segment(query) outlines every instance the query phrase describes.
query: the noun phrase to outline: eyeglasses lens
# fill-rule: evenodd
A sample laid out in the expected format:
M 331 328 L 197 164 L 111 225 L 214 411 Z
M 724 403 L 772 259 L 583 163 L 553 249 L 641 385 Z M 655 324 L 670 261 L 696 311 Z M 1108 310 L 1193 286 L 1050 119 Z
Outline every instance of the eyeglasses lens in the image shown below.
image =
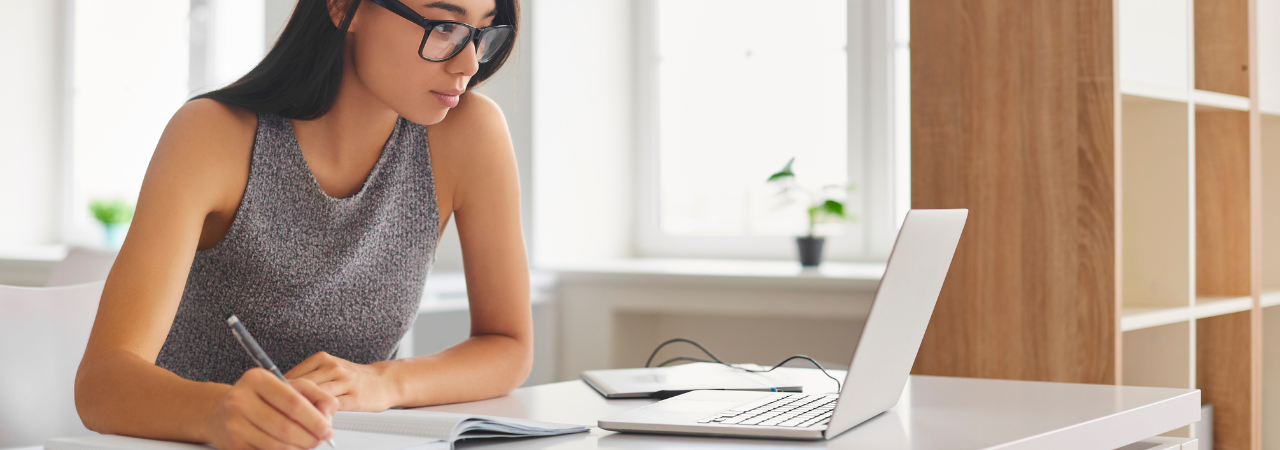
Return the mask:
M 427 59 L 436 61 L 447 59 L 461 47 L 466 45 L 470 37 L 470 32 L 468 28 L 451 24 L 441 24 L 432 28 L 421 50 L 421 56 Z
M 465 27 L 447 23 L 438 25 L 431 29 L 426 40 L 421 49 L 421 56 L 429 60 L 440 61 L 448 59 L 467 45 L 472 37 L 471 30 Z M 495 57 L 511 37 L 511 29 L 504 27 L 484 29 L 476 48 L 479 63 L 484 63 Z
M 486 31 L 482 34 L 477 48 L 477 52 L 479 56 L 479 61 L 483 63 L 488 61 L 498 54 L 498 53 L 505 45 L 509 39 L 512 31 L 508 28 L 493 28 Z

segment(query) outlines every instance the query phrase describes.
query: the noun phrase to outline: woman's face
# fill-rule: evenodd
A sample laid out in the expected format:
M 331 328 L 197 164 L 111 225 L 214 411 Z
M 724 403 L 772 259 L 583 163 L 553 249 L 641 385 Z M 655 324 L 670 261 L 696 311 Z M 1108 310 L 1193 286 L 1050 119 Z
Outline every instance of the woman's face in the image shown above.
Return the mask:
M 351 53 L 351 66 L 357 78 L 376 97 L 408 120 L 425 125 L 435 124 L 443 120 L 449 109 L 457 105 L 471 78 L 478 71 L 478 58 L 473 42 L 451 59 L 441 62 L 431 62 L 421 58 L 418 52 L 425 30 L 420 26 L 368 1 L 363 1 L 359 7 L 348 34 L 347 45 Z M 405 4 L 429 20 L 451 20 L 465 23 L 478 28 L 490 26 L 494 20 L 495 0 L 400 0 Z

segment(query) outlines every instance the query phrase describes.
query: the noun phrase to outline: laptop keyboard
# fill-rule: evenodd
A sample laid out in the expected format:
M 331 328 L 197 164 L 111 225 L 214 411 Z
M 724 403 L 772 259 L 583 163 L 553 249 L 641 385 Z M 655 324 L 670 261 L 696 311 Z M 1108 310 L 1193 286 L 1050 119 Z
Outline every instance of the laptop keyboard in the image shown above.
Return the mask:
M 801 428 L 827 424 L 836 405 L 837 394 L 776 394 L 720 413 L 699 421 L 699 423 L 714 423 L 730 425 L 744 425 L 790 427 Z

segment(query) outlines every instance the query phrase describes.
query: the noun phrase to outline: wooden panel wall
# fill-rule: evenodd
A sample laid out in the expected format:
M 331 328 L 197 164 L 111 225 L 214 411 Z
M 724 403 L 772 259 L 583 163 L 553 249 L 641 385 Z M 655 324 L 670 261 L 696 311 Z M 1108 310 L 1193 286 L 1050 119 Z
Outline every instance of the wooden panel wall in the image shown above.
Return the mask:
M 911 7 L 912 77 L 912 203 L 915 208 L 970 208 L 968 223 L 913 371 L 921 374 L 1113 384 L 1119 377 L 1117 280 L 1116 107 L 1115 16 L 1112 0 L 914 0 Z
M 1249 0 L 1194 0 L 1195 50 L 1195 88 L 1241 96 L 1249 96 Z
M 1256 176 L 1250 162 L 1257 161 L 1250 144 L 1250 113 L 1209 109 L 1196 112 L 1196 201 L 1197 293 L 1208 296 L 1253 296 L 1255 305 L 1251 311 L 1197 320 L 1197 387 L 1202 390 L 1202 402 L 1214 405 L 1214 449 L 1260 449 L 1261 380 L 1260 312 L 1255 285 L 1255 248 L 1261 244 L 1254 232 L 1260 212 L 1254 205 Z
M 1196 113 L 1196 201 L 1197 295 L 1218 296 L 1251 296 L 1251 233 L 1249 116 L 1247 112 L 1213 110 Z
M 1256 434 L 1254 427 L 1255 416 L 1253 411 L 1259 407 L 1260 397 L 1254 395 L 1249 373 L 1253 372 L 1252 310 L 1197 320 L 1197 387 L 1202 390 L 1202 402 L 1213 405 L 1213 449 L 1225 450 L 1259 448 L 1252 443 Z

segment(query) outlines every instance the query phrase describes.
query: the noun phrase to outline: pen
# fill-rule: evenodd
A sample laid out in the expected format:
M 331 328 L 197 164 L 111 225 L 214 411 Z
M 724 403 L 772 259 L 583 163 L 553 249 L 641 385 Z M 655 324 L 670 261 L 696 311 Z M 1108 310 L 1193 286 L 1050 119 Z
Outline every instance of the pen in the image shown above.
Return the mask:
M 231 328 L 233 334 L 245 350 L 247 351 L 258 366 L 271 372 L 281 380 L 287 384 L 288 382 L 272 360 L 268 357 L 256 341 L 245 328 L 235 315 L 231 315 L 226 321 Z M 336 445 L 332 439 L 325 441 L 332 447 L 336 449 Z

